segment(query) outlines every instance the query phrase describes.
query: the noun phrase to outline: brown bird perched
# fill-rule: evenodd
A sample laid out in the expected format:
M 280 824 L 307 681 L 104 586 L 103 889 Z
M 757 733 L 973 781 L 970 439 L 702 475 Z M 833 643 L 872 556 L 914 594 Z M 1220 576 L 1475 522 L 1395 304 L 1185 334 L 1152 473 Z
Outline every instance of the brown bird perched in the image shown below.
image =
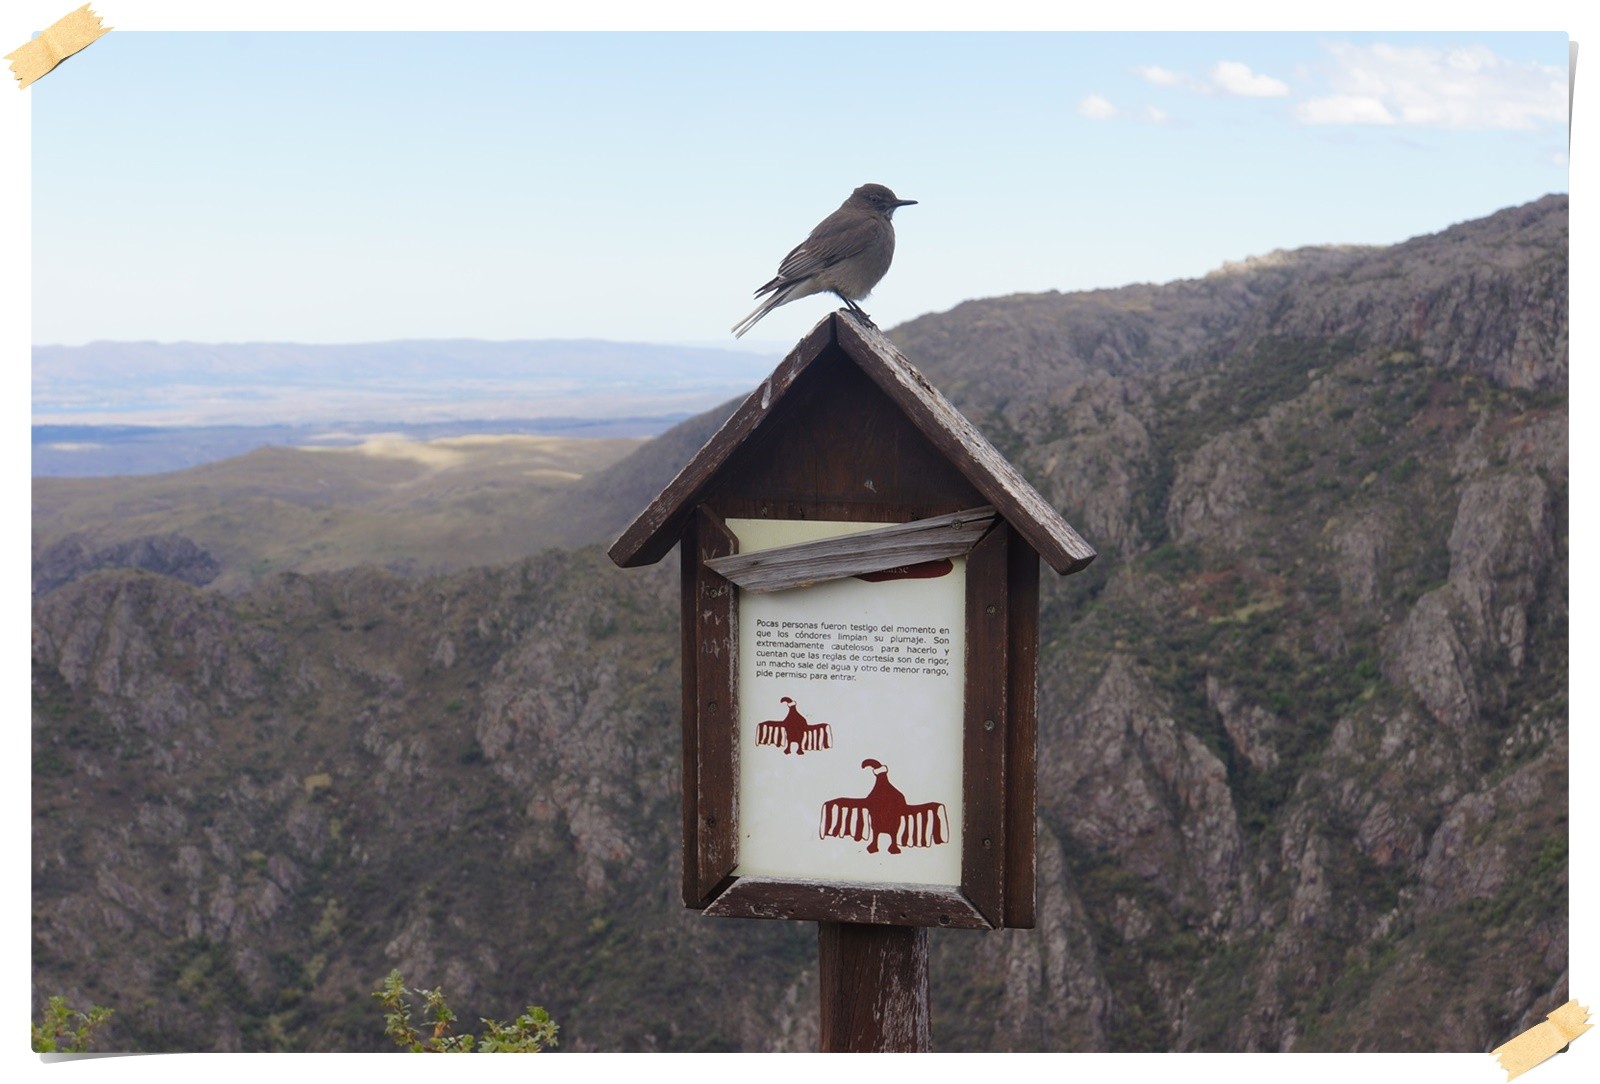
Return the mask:
M 896 241 L 891 221 L 894 210 L 918 201 L 899 199 L 889 188 L 875 183 L 858 187 L 837 209 L 815 227 L 807 238 L 784 258 L 774 278 L 754 292 L 757 297 L 769 294 L 759 307 L 732 328 L 737 339 L 776 307 L 796 299 L 822 292 L 834 292 L 853 311 L 871 321 L 855 302 L 868 296 L 890 267 Z

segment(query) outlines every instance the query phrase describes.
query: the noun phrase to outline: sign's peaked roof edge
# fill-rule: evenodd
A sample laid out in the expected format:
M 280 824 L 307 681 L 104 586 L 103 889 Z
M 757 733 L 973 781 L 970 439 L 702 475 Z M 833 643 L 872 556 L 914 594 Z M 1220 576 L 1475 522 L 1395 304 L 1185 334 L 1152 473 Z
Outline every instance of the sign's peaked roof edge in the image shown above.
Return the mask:
M 682 534 L 683 523 L 733 453 L 763 425 L 800 375 L 830 348 L 836 346 L 878 385 L 918 430 L 986 498 L 1052 568 L 1064 575 L 1079 571 L 1095 558 L 1095 551 L 947 399 L 913 366 L 876 327 L 842 309 L 822 319 L 751 393 L 723 425 L 617 539 L 607 552 L 619 567 L 650 565 L 663 558 Z

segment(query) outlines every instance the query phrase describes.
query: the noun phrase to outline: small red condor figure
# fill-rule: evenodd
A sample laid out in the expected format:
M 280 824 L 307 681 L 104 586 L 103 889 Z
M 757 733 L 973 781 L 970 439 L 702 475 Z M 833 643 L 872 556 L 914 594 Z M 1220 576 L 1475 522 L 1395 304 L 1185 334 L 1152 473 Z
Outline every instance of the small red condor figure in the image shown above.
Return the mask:
M 829 723 L 810 724 L 800 712 L 792 698 L 785 696 L 780 702 L 789 706 L 784 720 L 761 722 L 758 726 L 757 745 L 782 746 L 785 756 L 791 752 L 791 744 L 798 755 L 803 755 L 806 750 L 831 749 L 831 728 Z
M 888 854 L 899 854 L 902 846 L 925 847 L 946 842 L 949 836 L 947 815 L 943 803 L 933 802 L 910 805 L 901 791 L 888 781 L 888 768 L 876 759 L 865 759 L 860 767 L 874 771 L 875 781 L 869 794 L 863 798 L 836 798 L 823 804 L 818 838 L 849 836 L 857 841 L 869 839 L 868 853 L 878 853 L 878 836 L 889 835 Z

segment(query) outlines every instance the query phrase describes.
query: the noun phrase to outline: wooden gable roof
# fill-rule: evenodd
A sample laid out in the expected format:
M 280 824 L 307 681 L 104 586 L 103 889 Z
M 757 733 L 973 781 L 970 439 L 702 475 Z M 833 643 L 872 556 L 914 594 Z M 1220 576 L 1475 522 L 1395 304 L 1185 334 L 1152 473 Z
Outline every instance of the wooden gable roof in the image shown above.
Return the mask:
M 1096 552 L 893 345 L 876 327 L 843 309 L 823 319 L 755 390 L 611 546 L 608 554 L 619 567 L 634 567 L 658 562 L 679 539 L 694 508 L 714 488 L 730 457 L 765 425 L 798 379 L 821 357 L 840 351 L 883 391 L 898 410 L 998 512 L 1054 570 L 1064 575 L 1079 571 L 1094 559 Z

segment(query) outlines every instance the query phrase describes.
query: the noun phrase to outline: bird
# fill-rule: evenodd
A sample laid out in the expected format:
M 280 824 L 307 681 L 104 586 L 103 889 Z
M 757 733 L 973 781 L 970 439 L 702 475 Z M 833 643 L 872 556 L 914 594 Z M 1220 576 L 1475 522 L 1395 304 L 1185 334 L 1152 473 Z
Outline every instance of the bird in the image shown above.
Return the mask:
M 851 310 L 871 323 L 871 318 L 855 303 L 868 295 L 889 269 L 894 252 L 895 236 L 891 220 L 895 210 L 919 201 L 899 199 L 887 186 L 871 183 L 857 187 L 838 209 L 821 221 L 805 240 L 784 258 L 775 277 L 755 291 L 755 296 L 767 299 L 731 329 L 737 339 L 774 309 L 795 299 L 829 291 L 840 297 Z
M 871 769 L 874 775 L 873 786 L 865 798 L 841 797 L 823 803 L 819 824 L 819 838 L 850 837 L 857 841 L 868 839 L 867 853 L 879 853 L 878 838 L 882 835 L 889 835 L 888 854 L 900 854 L 902 846 L 925 847 L 945 843 L 950 837 L 947 810 L 942 802 L 909 804 L 902 792 L 889 781 L 887 766 L 873 758 L 862 760 L 861 769 Z

